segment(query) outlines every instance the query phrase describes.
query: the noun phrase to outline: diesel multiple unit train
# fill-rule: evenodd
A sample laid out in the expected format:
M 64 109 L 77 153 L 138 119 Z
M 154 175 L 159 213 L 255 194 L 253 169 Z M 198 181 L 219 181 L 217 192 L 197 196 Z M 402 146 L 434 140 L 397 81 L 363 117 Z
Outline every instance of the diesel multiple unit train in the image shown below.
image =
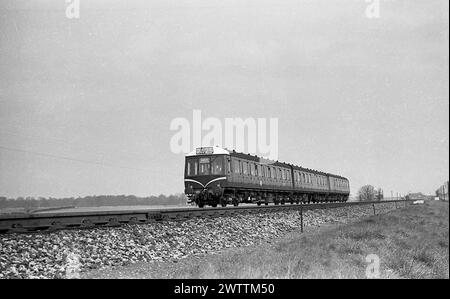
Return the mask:
M 237 152 L 218 147 L 201 147 L 186 155 L 185 166 L 185 192 L 190 202 L 202 207 L 209 204 L 213 207 L 220 205 L 224 207 L 228 204 L 237 206 L 241 203 L 255 203 L 259 205 L 273 203 L 276 205 L 288 203 L 344 202 L 348 200 L 349 194 L 349 181 L 344 177 L 297 166 L 286 163 L 264 159 L 251 155 Z

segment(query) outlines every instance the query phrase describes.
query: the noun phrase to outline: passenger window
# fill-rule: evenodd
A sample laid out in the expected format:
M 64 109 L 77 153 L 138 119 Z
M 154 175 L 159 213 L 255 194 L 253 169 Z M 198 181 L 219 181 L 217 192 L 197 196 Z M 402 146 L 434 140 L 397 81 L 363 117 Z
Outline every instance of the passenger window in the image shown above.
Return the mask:
M 197 160 L 194 164 L 194 175 L 198 175 L 198 163 Z

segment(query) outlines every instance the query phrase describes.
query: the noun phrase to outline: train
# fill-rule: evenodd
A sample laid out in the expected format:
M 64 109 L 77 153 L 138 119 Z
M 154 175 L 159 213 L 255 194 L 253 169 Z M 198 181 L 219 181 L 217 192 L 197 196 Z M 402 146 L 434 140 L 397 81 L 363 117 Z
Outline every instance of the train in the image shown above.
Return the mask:
M 283 162 L 275 161 L 248 154 L 238 152 L 220 147 L 214 146 L 212 147 L 199 147 L 185 156 L 184 190 L 189 202 L 201 208 L 208 205 L 213 207 L 230 205 L 237 206 L 241 203 L 251 203 L 259 205 L 272 203 L 276 205 L 288 203 L 292 204 L 330 202 L 345 202 L 349 199 L 350 189 L 349 180 L 345 177 L 302 167 Z

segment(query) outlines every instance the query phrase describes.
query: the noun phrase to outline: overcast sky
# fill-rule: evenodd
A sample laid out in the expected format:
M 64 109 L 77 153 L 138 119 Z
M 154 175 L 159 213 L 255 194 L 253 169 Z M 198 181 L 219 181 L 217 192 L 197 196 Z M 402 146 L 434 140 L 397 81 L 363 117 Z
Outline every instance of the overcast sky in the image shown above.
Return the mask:
M 0 196 L 77 196 L 107 194 L 125 194 L 144 195 L 182 192 L 184 156 L 171 153 L 169 142 L 174 133 L 168 129 L 173 118 L 184 117 L 191 121 L 193 109 L 201 109 L 203 117 L 279 118 L 279 160 L 349 177 L 353 195 L 363 183 L 383 187 L 386 193 L 416 191 L 431 193 L 449 177 L 449 115 L 448 0 L 397 0 L 381 1 L 380 18 L 367 18 L 365 0 L 279 0 L 117 1 L 81 0 L 80 19 L 67 19 L 65 0 L 41 1 L 1 0 L 0 6 Z

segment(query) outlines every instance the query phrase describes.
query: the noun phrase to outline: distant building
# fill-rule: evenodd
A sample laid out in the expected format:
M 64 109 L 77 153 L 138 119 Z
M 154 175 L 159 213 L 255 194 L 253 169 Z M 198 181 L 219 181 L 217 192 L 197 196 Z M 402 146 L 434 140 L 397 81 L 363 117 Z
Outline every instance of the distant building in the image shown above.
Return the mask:
M 423 194 L 419 192 L 417 193 L 408 193 L 410 194 L 406 195 L 406 199 L 409 200 L 427 200 L 429 197 L 428 196 Z
M 440 200 L 449 200 L 449 193 L 448 195 L 449 187 L 449 181 L 446 181 L 445 183 L 436 190 L 436 195 L 439 199 Z

